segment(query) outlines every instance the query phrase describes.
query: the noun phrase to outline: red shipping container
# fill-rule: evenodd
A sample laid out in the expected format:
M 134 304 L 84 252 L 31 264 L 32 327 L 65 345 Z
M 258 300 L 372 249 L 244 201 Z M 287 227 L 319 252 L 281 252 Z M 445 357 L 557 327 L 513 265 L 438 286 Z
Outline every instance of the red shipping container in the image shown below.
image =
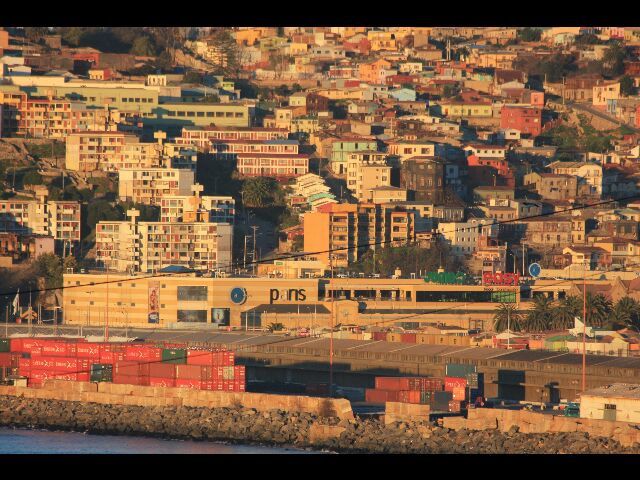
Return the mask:
M 453 400 L 460 401 L 461 401 L 465 400 L 466 396 L 467 389 L 463 387 L 454 387 L 452 390 L 452 396 Z
M 466 387 L 467 382 L 466 379 L 462 378 L 450 377 L 445 377 L 444 384 L 444 390 L 447 391 L 451 391 L 456 387 L 462 387 L 462 388 Z
M 202 350 L 187 350 L 187 365 L 197 365 L 210 366 L 215 365 L 216 361 L 215 356 L 215 352 L 213 352 Z
M 233 366 L 235 363 L 235 352 L 230 351 L 221 352 L 223 353 L 223 365 L 226 366 Z
M 154 362 L 154 363 L 149 364 L 149 376 L 152 377 L 160 378 L 175 379 L 176 375 L 176 364 L 158 363 Z
M 31 359 L 27 358 L 19 358 L 18 363 L 18 367 L 21 368 L 27 368 L 27 369 L 31 368 Z
M 171 378 L 149 377 L 149 386 L 170 387 L 175 387 L 175 379 Z
M 146 346 L 130 345 L 125 346 L 125 360 L 130 361 L 155 361 L 153 360 L 161 361 L 162 355 L 162 349 L 153 347 Z
M 187 379 L 176 379 L 175 382 L 175 386 L 179 388 L 201 389 L 203 383 L 199 380 Z
M 202 381 L 201 383 L 202 387 L 201 388 L 202 390 L 221 391 L 225 388 L 224 387 L 222 380 L 218 381 Z
M 223 380 L 223 383 L 224 391 L 234 391 L 234 380 Z
M 0 367 L 11 367 L 12 365 L 12 353 L 6 352 L 0 352 Z
M 372 339 L 375 341 L 386 341 L 387 333 L 385 332 L 373 332 Z
M 458 400 L 452 400 L 450 401 L 449 402 L 449 412 L 457 413 L 461 411 L 461 402 Z
M 80 359 L 73 357 L 40 356 L 42 357 L 32 357 L 31 362 L 32 368 L 37 369 L 47 369 L 47 370 L 73 373 L 90 372 L 90 366 L 91 362 L 87 359 Z
M 384 403 L 390 401 L 397 402 L 399 399 L 399 392 L 395 391 L 376 389 L 366 389 L 365 394 L 365 398 L 366 402 L 371 403 Z
M 144 386 L 149 386 L 149 376 L 127 375 L 117 374 L 113 373 L 113 383 L 120 384 L 126 384 Z
M 240 380 L 244 381 L 246 377 L 246 368 L 243 364 L 242 366 L 234 366 L 234 377 L 236 380 Z
M 245 390 L 245 385 L 244 381 L 236 380 L 233 383 L 233 391 L 236 392 L 244 392 Z
M 199 365 L 178 364 L 174 366 L 176 367 L 175 373 L 176 379 L 195 380 L 200 380 L 198 381 L 207 380 L 203 376 L 203 367 Z
M 28 353 L 31 357 L 35 357 L 42 356 L 42 347 L 32 347 L 29 352 L 22 352 L 24 353 Z
M 74 343 L 62 341 L 47 341 L 42 347 L 42 355 L 48 356 L 71 357 L 75 357 L 77 354 L 77 345 Z
M 150 376 L 150 365 L 148 362 L 126 361 L 119 361 L 114 363 L 114 374 L 128 375 L 141 376 Z
M 79 343 L 77 346 L 76 356 L 79 358 L 97 359 L 98 361 L 100 358 L 100 344 L 91 342 L 93 343 L 86 342 L 88 343 Z
M 410 379 L 407 377 L 375 377 L 375 388 L 378 390 L 393 390 L 397 391 L 410 389 L 409 382 Z
M 406 403 L 420 404 L 421 400 L 421 392 L 416 390 L 409 390 L 403 391 L 398 392 L 398 398 L 399 402 Z

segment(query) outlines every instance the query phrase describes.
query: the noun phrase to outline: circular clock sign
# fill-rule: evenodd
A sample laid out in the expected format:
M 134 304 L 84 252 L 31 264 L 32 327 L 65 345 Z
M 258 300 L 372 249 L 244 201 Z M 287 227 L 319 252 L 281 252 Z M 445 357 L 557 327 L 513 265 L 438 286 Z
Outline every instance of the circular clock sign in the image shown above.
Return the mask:
M 235 304 L 240 305 L 244 303 L 246 301 L 247 297 L 247 293 L 245 289 L 240 287 L 236 287 L 231 290 L 231 292 L 230 297 L 232 302 Z
M 540 275 L 541 271 L 541 266 L 537 263 L 532 263 L 529 267 L 529 272 L 532 277 L 537 277 Z

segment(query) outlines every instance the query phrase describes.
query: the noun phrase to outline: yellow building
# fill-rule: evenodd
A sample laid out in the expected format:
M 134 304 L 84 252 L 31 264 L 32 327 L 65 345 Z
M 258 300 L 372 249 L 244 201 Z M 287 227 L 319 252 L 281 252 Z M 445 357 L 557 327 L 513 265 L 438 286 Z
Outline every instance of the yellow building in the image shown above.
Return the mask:
M 108 313 L 109 325 L 158 328 L 228 325 L 235 328 L 265 329 L 271 322 L 282 323 L 288 328 L 303 326 L 326 329 L 330 324 L 333 309 L 333 325 L 342 324 L 399 326 L 418 328 L 436 324 L 467 328 L 490 328 L 495 310 L 502 302 L 519 302 L 520 294 L 512 288 L 430 283 L 422 279 L 320 278 L 313 279 L 303 278 L 236 277 L 218 278 L 199 276 L 194 274 L 146 275 L 133 275 L 104 273 L 64 274 L 64 323 L 72 325 L 104 325 Z M 465 337 L 441 334 L 446 329 L 440 326 L 434 335 L 438 344 L 454 344 L 446 337 L 457 338 L 463 346 Z M 434 340 L 425 336 L 422 343 L 430 343 Z

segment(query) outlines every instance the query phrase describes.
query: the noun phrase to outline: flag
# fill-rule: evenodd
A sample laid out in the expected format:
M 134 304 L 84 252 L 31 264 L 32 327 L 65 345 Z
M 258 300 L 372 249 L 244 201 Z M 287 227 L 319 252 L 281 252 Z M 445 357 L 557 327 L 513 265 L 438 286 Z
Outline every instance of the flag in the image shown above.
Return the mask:
M 12 312 L 13 314 L 17 314 L 18 309 L 19 305 L 19 288 L 12 304 Z

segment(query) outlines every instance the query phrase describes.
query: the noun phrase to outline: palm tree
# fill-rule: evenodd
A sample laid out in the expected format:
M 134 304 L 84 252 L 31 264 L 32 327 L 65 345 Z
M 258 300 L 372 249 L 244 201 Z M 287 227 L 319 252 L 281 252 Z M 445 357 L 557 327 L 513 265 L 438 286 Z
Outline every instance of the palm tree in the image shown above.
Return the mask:
M 505 331 L 508 327 L 512 331 L 521 331 L 522 316 L 518 313 L 515 305 L 503 303 L 496 309 L 494 316 L 494 331 L 499 332 Z
M 640 311 L 640 303 L 629 297 L 622 297 L 616 304 L 609 316 L 609 321 L 612 326 L 623 327 L 637 327 Z
M 612 302 L 601 294 L 593 295 L 589 292 L 586 299 L 587 325 L 594 327 L 601 327 L 608 321 L 608 317 L 612 310 Z
M 275 331 L 280 331 L 284 329 L 284 325 L 281 323 L 277 323 L 273 322 L 269 324 L 268 328 L 269 332 L 273 333 Z
M 552 326 L 556 329 L 566 329 L 573 326 L 575 317 L 581 315 L 582 304 L 579 298 L 575 296 L 570 296 L 560 300 L 553 310 Z
M 552 301 L 549 297 L 543 296 L 536 296 L 534 299 L 534 308 L 530 310 L 526 318 L 525 325 L 527 331 L 532 332 L 541 332 L 549 329 L 551 325 L 553 315 L 552 306 Z

